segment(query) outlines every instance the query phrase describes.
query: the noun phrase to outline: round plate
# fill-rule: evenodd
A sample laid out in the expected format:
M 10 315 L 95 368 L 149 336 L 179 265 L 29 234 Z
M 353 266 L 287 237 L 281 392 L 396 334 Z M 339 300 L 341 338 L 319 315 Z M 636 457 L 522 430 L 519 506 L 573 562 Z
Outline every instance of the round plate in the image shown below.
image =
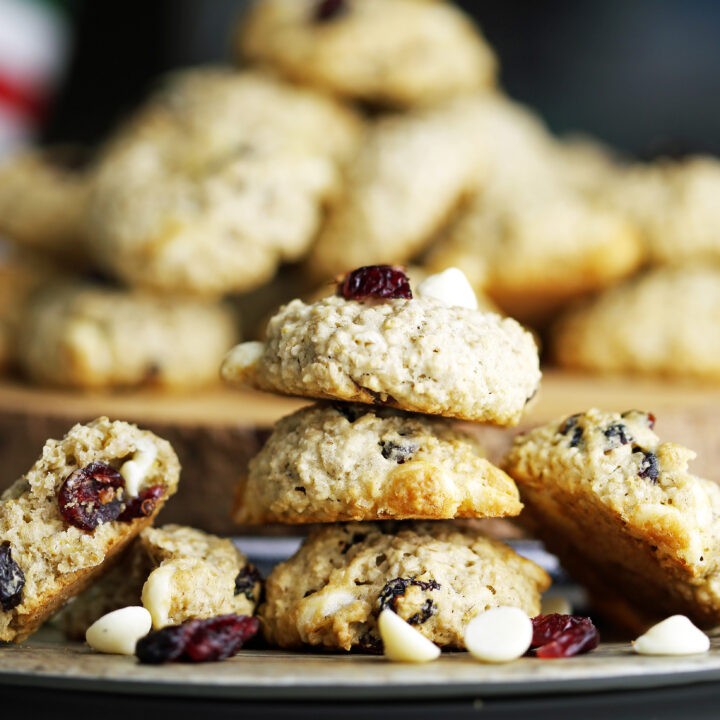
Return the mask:
M 379 656 L 321 653 L 300 653 L 271 650 L 243 650 L 235 657 L 218 663 L 142 665 L 133 657 L 97 654 L 84 645 L 63 643 L 44 632 L 23 646 L 0 646 L 0 683 L 101 692 L 225 698 L 284 699 L 422 699 L 536 695 L 640 689 L 720 680 L 720 641 L 716 640 L 708 654 L 678 657 L 647 657 L 634 654 L 628 644 L 605 644 L 587 655 L 566 659 L 548 660 L 525 658 L 503 665 L 482 664 L 466 653 L 446 653 L 437 661 L 424 665 L 392 663 Z

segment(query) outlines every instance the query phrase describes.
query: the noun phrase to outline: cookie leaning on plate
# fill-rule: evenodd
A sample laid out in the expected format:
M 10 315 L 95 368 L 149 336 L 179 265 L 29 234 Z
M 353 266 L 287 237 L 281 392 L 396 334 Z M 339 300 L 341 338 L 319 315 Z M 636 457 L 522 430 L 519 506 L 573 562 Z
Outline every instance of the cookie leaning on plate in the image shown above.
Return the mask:
M 413 297 L 404 273 L 388 266 L 375 266 L 350 272 L 339 291 L 362 300 L 333 296 L 308 305 L 297 299 L 282 308 L 268 323 L 265 342 L 244 343 L 228 352 L 220 372 L 228 383 L 294 395 L 385 405 L 411 411 L 503 425 L 515 424 L 540 383 L 538 353 L 532 336 L 514 320 L 431 297 Z M 376 287 L 376 281 L 386 282 L 401 284 L 383 289 Z M 349 281 L 359 283 L 355 290 L 347 290 Z
M 586 584 L 601 605 L 607 589 L 614 599 L 618 597 L 635 613 L 625 612 L 624 622 L 633 615 L 657 620 L 672 614 L 685 614 L 705 628 L 720 623 L 720 489 L 715 483 L 689 474 L 687 465 L 695 453 L 674 443 L 662 443 L 653 431 L 654 416 L 638 411 L 619 413 L 590 410 L 585 413 L 564 418 L 519 436 L 503 462 L 503 467 L 517 481 L 525 507 L 520 520 L 549 547 L 577 580 Z
M 238 486 L 234 518 L 239 523 L 283 522 L 288 523 L 333 522 L 344 520 L 410 519 L 438 519 L 458 517 L 493 517 L 519 514 L 521 508 L 516 487 L 510 478 L 484 458 L 477 441 L 446 420 L 364 405 L 336 403 L 312 405 L 280 420 L 259 454 L 250 462 L 247 475 Z
M 382 645 L 377 628 L 377 614 L 389 607 L 439 647 L 462 649 L 465 625 L 476 615 L 491 607 L 510 605 L 521 608 L 531 616 L 539 614 L 540 593 L 549 587 L 550 579 L 546 572 L 499 541 L 490 539 L 473 530 L 460 528 L 449 522 L 427 523 L 357 523 L 333 525 L 314 530 L 293 557 L 277 566 L 266 581 L 266 600 L 259 612 L 266 638 L 271 644 L 288 648 L 298 648 L 307 645 L 336 649 L 382 652 Z
M 145 528 L 118 564 L 71 603 L 61 614 L 61 624 L 69 638 L 82 639 L 88 627 L 106 613 L 128 606 L 137 606 L 147 601 L 146 608 L 151 612 L 156 627 L 179 624 L 189 619 L 210 617 L 230 613 L 252 615 L 261 593 L 261 580 L 258 572 L 236 548 L 229 539 L 221 538 L 190 527 L 175 525 L 166 525 L 159 528 Z
M 36 383 L 82 388 L 147 386 L 181 388 L 211 384 L 217 381 L 217 367 L 224 354 L 238 339 L 236 320 L 231 310 L 221 304 L 189 299 L 161 297 L 148 293 L 75 283 L 50 287 L 36 295 L 25 310 L 18 332 L 19 363 L 26 376 Z
M 20 642 L 37 629 L 43 621 L 70 598 L 82 592 L 92 580 L 106 570 L 111 559 L 131 542 L 142 529 L 150 525 L 168 497 L 176 492 L 180 469 L 176 455 L 168 442 L 125 422 L 100 418 L 85 425 L 76 425 L 60 440 L 48 440 L 39 459 L 28 472 L 7 489 L 0 499 L 0 640 Z
M 272 66 L 293 80 L 316 86 L 330 93 L 373 102 L 399 106 L 427 104 L 490 86 L 495 79 L 496 63 L 493 53 L 472 23 L 451 3 L 413 0 L 258 0 L 239 29 L 240 53 L 247 59 Z

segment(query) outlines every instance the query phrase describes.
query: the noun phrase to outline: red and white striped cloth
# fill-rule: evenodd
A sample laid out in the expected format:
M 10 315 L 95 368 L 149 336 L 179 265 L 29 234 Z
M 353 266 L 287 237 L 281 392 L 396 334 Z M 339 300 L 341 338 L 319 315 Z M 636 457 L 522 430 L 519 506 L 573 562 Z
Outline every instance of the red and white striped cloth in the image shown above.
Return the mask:
M 70 42 L 70 29 L 63 5 L 45 0 L 0 0 L 0 158 L 16 147 L 31 141 L 42 123 L 54 90 L 66 67 Z

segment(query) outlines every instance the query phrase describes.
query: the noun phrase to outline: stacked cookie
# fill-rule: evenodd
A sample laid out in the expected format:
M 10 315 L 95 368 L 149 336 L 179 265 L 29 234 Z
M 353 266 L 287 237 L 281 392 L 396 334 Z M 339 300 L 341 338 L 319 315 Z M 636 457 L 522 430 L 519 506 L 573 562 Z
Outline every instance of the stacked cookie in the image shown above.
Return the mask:
M 279 566 L 268 579 L 261 615 L 268 640 L 280 646 L 322 645 L 331 648 L 376 650 L 382 646 L 377 627 L 377 614 L 388 607 L 441 647 L 463 647 L 463 627 L 472 616 L 494 605 L 515 605 L 534 615 L 539 611 L 539 594 L 550 583 L 545 572 L 500 543 L 449 522 L 400 522 L 512 516 L 521 510 L 516 487 L 508 476 L 486 460 L 473 437 L 456 427 L 451 418 L 505 425 L 515 424 L 540 381 L 537 352 L 532 336 L 513 320 L 470 308 L 472 292 L 459 271 L 425 280 L 414 294 L 402 269 L 375 265 L 352 272 L 341 282 L 337 294 L 308 305 L 297 299 L 281 309 L 269 322 L 264 343 L 243 343 L 227 354 L 221 373 L 229 383 L 325 400 L 282 419 L 236 489 L 235 519 L 244 523 L 349 523 L 315 529 L 295 556 Z

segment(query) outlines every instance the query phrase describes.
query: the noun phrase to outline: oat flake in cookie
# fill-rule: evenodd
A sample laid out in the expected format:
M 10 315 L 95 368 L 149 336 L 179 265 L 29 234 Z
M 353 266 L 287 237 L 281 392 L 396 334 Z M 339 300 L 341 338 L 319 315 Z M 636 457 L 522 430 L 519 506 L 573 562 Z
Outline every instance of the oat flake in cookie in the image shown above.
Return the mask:
M 518 483 L 525 507 L 520 521 L 555 553 L 568 571 L 588 588 L 597 607 L 622 626 L 638 631 L 650 626 L 656 620 L 672 614 L 684 614 L 704 628 L 720 623 L 720 489 L 716 484 L 688 473 L 687 463 L 695 457 L 693 451 L 671 442 L 661 442 L 654 430 L 654 416 L 638 411 L 619 413 L 592 410 L 555 421 L 518 437 L 502 465 Z
M 100 418 L 85 425 L 76 425 L 60 440 L 47 440 L 39 459 L 28 472 L 7 489 L 0 499 L 0 640 L 20 642 L 35 631 L 65 601 L 81 592 L 106 568 L 108 561 L 130 543 L 142 529 L 150 525 L 168 497 L 176 491 L 180 469 L 176 455 L 168 442 L 125 422 Z
M 227 354 L 220 373 L 231 384 L 294 395 L 385 405 L 411 411 L 503 425 L 516 425 L 528 400 L 536 393 L 540 379 L 538 352 L 532 337 L 517 321 L 426 297 L 367 297 L 360 301 L 334 295 L 309 305 L 297 299 L 282 308 L 268 323 L 265 342 L 242 343 Z
M 427 523 L 358 523 L 331 525 L 313 531 L 294 556 L 276 567 L 266 582 L 266 601 L 259 612 L 266 638 L 271 644 L 287 648 L 297 648 L 307 645 L 336 649 L 382 652 L 376 617 L 388 607 L 441 648 L 464 649 L 464 628 L 471 619 L 486 609 L 503 605 L 519 607 L 532 617 L 539 612 L 541 592 L 549 586 L 550 579 L 544 570 L 500 542 L 447 522 Z
M 521 508 L 517 488 L 509 477 L 485 459 L 477 441 L 447 420 L 361 404 L 327 403 L 304 408 L 279 421 L 262 450 L 250 463 L 247 476 L 238 485 L 234 518 L 238 523 L 259 523 L 270 522 L 301 523 L 388 519 L 441 519 L 459 517 L 491 517 L 517 515 Z

